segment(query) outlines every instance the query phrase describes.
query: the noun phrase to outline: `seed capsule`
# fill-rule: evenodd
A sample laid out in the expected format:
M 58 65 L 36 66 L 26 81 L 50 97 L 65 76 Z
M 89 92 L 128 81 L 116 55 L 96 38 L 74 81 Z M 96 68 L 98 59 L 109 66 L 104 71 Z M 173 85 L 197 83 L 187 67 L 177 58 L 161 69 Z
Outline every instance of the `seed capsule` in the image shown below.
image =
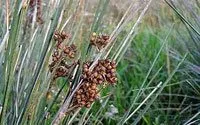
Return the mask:
M 97 77 L 98 75 L 98 73 L 96 71 L 94 74 L 94 77 Z
M 89 85 L 88 81 L 86 84 L 85 82 L 86 87 L 90 86 Z
M 79 92 L 82 93 L 83 91 L 83 89 L 80 89 Z
M 95 77 L 92 81 L 95 83 L 97 83 L 98 82 L 96 78 Z
M 91 108 L 89 107 L 92 105 L 88 104 L 86 106 L 87 108 Z
M 85 101 L 81 101 L 81 104 L 84 105 L 87 103 Z
M 85 98 L 85 94 L 84 96 L 82 93 L 81 98 Z
M 65 46 L 64 51 L 64 53 L 69 54 L 70 50 L 67 46 Z
M 79 99 L 82 97 L 79 95 L 77 95 L 76 98 Z
M 81 101 L 81 99 L 77 99 L 77 102 L 80 103 Z
M 89 99 L 90 102 L 94 102 L 94 99 L 92 98 Z
M 109 79 L 111 76 L 111 74 L 110 73 L 106 75 Z
M 94 89 L 92 90 L 96 89 L 96 85 L 92 85 L 91 89 Z
M 98 83 L 101 84 L 104 82 L 101 80 L 99 80 Z

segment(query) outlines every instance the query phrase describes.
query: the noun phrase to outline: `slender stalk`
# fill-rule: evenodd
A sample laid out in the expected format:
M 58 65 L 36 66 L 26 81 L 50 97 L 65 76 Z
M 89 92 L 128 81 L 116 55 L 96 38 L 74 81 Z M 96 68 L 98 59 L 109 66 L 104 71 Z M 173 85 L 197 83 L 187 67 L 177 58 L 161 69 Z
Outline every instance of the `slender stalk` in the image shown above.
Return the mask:
M 162 84 L 164 83 L 160 82 L 151 92 L 140 104 L 133 112 L 129 115 L 123 123 L 123 124 L 129 120 L 140 108 L 154 93 L 161 85 Z
M 8 106 L 9 96 L 11 92 L 12 86 L 12 81 L 13 79 L 11 74 L 13 66 L 13 58 L 14 52 L 16 45 L 16 40 L 18 32 L 18 28 L 20 16 L 21 13 L 19 12 L 20 4 L 21 1 L 19 0 L 16 1 L 17 4 L 15 6 L 14 17 L 12 18 L 14 18 L 12 22 L 11 29 L 12 29 L 8 41 L 7 49 L 5 53 L 5 62 L 3 68 L 4 68 L 3 71 L 4 71 L 3 76 L 4 79 L 3 79 L 2 83 L 5 84 L 4 92 L 4 96 L 2 110 L 0 117 L 0 122 L 1 124 L 5 124 L 6 118 L 5 119 L 7 109 L 9 105 Z
M 116 60 L 120 54 L 121 52 L 130 40 L 129 41 L 130 38 L 133 34 L 135 30 L 135 29 L 141 21 L 144 16 L 150 5 L 153 0 L 149 0 L 149 1 L 142 12 L 141 13 L 139 17 L 134 25 L 129 33 L 124 41 L 123 43 L 122 41 L 122 44 L 117 53 L 116 55 L 115 53 L 115 56 L 113 60 Z
M 196 33 L 197 33 L 198 36 L 200 36 L 200 32 L 188 21 L 187 22 L 186 18 L 175 8 L 176 7 L 171 4 L 166 0 L 165 1 L 177 14 L 191 29 Z
M 29 92 L 25 101 L 25 103 L 24 108 L 23 108 L 21 113 L 17 121 L 17 124 L 20 124 L 24 115 L 25 112 L 27 108 L 25 107 L 27 107 L 30 100 L 30 98 L 34 89 L 35 86 L 39 77 L 39 75 L 43 66 L 45 61 L 44 62 L 47 52 L 48 51 L 51 40 L 52 37 L 57 25 L 57 22 L 59 18 L 63 4 L 61 1 L 60 4 L 57 9 L 56 12 L 55 12 L 53 17 L 54 17 L 53 21 L 50 21 L 51 26 L 49 31 L 48 34 L 45 45 L 44 44 L 44 49 L 42 51 L 39 64 L 38 65 L 36 68 L 36 72 L 35 72 L 32 80 L 31 81 L 30 86 L 31 84 L 30 92 Z
M 9 7 L 10 3 L 10 0 L 6 0 L 6 22 L 7 32 L 9 29 L 9 21 L 10 9 L 9 10 L 10 6 Z

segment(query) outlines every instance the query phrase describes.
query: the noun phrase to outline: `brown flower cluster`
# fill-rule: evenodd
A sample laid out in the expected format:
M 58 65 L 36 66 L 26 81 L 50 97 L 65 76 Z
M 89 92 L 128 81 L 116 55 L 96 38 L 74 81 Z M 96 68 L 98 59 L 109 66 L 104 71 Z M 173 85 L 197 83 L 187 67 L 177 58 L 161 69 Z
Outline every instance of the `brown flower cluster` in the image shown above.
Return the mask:
M 52 62 L 49 66 L 50 72 L 53 72 L 54 68 L 55 69 L 54 79 L 55 79 L 59 77 L 63 77 L 67 76 L 69 72 L 71 67 L 72 67 L 73 64 L 70 65 L 66 64 L 64 60 L 62 60 L 59 65 L 58 65 L 56 69 L 55 70 L 56 63 L 57 62 Z
M 65 54 L 70 58 L 74 58 L 75 56 L 75 54 L 77 50 L 76 51 L 76 46 L 73 44 L 69 45 L 71 46 L 64 46 L 64 50 L 63 48 Z
M 90 41 L 91 45 L 93 45 L 97 47 L 98 49 L 99 50 L 100 50 L 106 46 L 109 41 L 109 36 L 107 35 L 98 35 L 95 33 L 94 32 L 91 36 Z
M 61 31 L 63 32 L 55 31 L 54 36 L 53 36 L 55 41 L 58 43 L 56 45 L 58 46 L 56 46 L 59 50 L 60 48 L 61 50 L 62 46 L 63 41 L 69 37 L 69 34 L 65 33 L 67 32 Z
M 88 108 L 90 107 L 93 102 L 97 99 L 98 99 L 99 95 L 98 96 L 99 92 L 97 86 L 97 84 L 95 83 L 84 82 L 82 86 L 77 90 L 74 96 L 75 97 L 73 101 L 73 106 L 83 107 L 84 106 Z
M 85 63 L 83 66 L 83 75 L 82 80 L 83 78 L 83 84 L 75 94 L 73 102 L 73 105 L 77 105 L 81 107 L 84 106 L 88 108 L 98 97 L 99 92 L 98 87 L 98 85 L 105 85 L 106 83 L 112 85 L 117 82 L 116 71 L 116 65 L 114 61 L 104 60 L 99 60 L 97 65 L 96 65 L 92 71 L 89 70 L 89 68 L 92 62 Z
M 61 32 L 56 31 L 54 34 L 54 39 L 56 42 L 56 47 L 52 55 L 52 61 L 50 65 L 49 66 L 50 72 L 53 72 L 54 68 L 55 69 L 55 73 L 54 78 L 55 79 L 59 77 L 64 77 L 68 75 L 69 71 L 69 70 L 72 66 L 73 64 L 74 66 L 73 62 L 70 66 L 65 60 L 66 60 L 66 57 L 73 58 L 75 57 L 76 50 L 76 46 L 73 44 L 69 46 L 65 45 L 64 45 L 63 41 L 69 37 L 69 35 L 63 31 Z M 55 65 L 58 64 L 57 66 Z M 56 67 L 56 70 L 55 68 Z
M 92 71 L 89 70 L 89 68 L 92 63 L 92 62 L 84 64 L 83 67 L 83 79 L 89 82 L 93 82 L 98 84 L 98 85 L 106 82 L 112 84 L 116 83 L 117 80 L 116 75 L 116 65 L 114 61 L 111 61 L 107 59 L 105 60 L 99 60 L 98 62 Z
M 90 68 L 93 62 L 89 61 L 84 63 L 82 69 L 82 73 L 81 78 L 82 82 L 79 89 L 76 91 L 73 97 L 71 107 L 85 107 L 89 108 L 93 102 L 99 98 L 100 87 L 104 87 L 108 85 L 113 85 L 117 82 L 116 69 L 116 63 L 113 61 L 106 59 L 104 60 L 98 60 L 98 62 L 91 70 Z M 77 65 L 77 63 L 72 63 L 71 65 L 67 64 L 66 59 L 67 56 L 70 59 L 74 58 L 77 50 L 75 45 L 73 44 L 69 46 L 65 45 L 63 41 L 68 38 L 70 38 L 68 34 L 64 32 L 60 32 L 56 31 L 54 35 L 54 39 L 56 42 L 56 48 L 54 51 L 52 55 L 52 62 L 49 66 L 51 72 L 55 71 L 54 79 L 58 78 L 59 77 L 66 77 L 69 73 L 70 69 L 73 65 Z M 98 35 L 94 32 L 93 34 L 90 41 L 92 45 L 95 45 L 99 50 L 106 46 L 108 42 L 109 38 L 109 36 L 103 35 Z

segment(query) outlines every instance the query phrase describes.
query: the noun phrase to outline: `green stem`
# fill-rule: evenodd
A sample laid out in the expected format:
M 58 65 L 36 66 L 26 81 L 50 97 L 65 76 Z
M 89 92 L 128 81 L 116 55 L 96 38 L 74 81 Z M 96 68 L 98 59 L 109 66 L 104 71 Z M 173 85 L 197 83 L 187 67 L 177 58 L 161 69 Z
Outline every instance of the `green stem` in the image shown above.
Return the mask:
M 11 29 L 10 36 L 8 40 L 8 44 L 7 49 L 5 53 L 5 62 L 3 68 L 3 73 L 4 71 L 2 83 L 5 84 L 4 95 L 3 101 L 2 112 L 0 116 L 0 122 L 1 124 L 5 124 L 6 118 L 6 112 L 9 105 L 8 106 L 9 96 L 10 95 L 13 83 L 13 73 L 11 76 L 10 74 L 14 71 L 10 69 L 13 69 L 13 57 L 17 41 L 17 40 L 19 21 L 21 13 L 21 8 L 19 11 L 21 0 L 16 0 L 17 3 L 15 7 L 14 15 L 13 20 L 11 25 Z M 5 120 L 2 120 L 3 119 Z

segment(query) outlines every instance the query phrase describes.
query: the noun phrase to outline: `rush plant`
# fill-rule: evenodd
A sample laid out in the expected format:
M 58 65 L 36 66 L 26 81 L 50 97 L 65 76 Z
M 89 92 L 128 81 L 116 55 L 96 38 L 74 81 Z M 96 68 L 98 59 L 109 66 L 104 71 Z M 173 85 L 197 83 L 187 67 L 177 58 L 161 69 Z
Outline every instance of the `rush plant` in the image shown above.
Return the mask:
M 117 95 L 113 95 L 114 89 L 121 83 L 118 72 L 117 67 L 120 61 L 136 36 L 143 18 L 148 11 L 153 0 L 142 1 L 138 0 L 130 1 L 123 1 L 126 6 L 122 14 L 119 14 L 119 20 L 115 21 L 115 12 L 108 11 L 110 7 L 112 0 L 99 0 L 95 1 L 85 0 L 5 0 L 0 3 L 0 98 L 0 124 L 4 125 L 39 124 L 50 124 L 54 125 L 63 124 L 101 124 L 101 120 L 102 113 L 111 98 L 118 98 Z M 152 73 L 154 68 L 167 44 L 168 39 L 174 28 L 172 24 L 163 39 L 159 39 L 162 43 L 149 65 L 146 73 L 143 78 L 139 80 L 139 88 L 133 92 L 134 86 L 133 85 L 126 91 L 133 94 L 134 96 L 129 97 L 129 106 L 124 113 L 117 121 L 119 125 L 130 123 L 138 124 L 141 119 L 146 117 L 143 116 L 151 106 L 156 106 L 155 101 L 173 77 L 187 56 L 187 53 L 182 56 L 173 70 L 168 73 L 164 80 L 158 82 L 155 86 L 151 87 L 152 82 L 158 77 L 162 67 L 156 68 L 156 73 Z M 99 103 L 101 104 L 100 109 L 94 106 Z M 109 106 L 116 112 L 113 105 Z M 197 31 L 188 24 L 194 31 Z M 122 84 L 126 87 L 130 85 Z M 150 75 L 154 76 L 149 79 Z
M 58 124 L 64 122 L 71 122 L 66 119 L 71 117 L 71 114 L 66 114 L 75 106 L 81 107 L 85 106 L 89 108 L 97 97 L 98 93 L 108 84 L 112 84 L 117 82 L 116 73 L 116 66 L 122 56 L 128 47 L 135 33 L 139 23 L 140 23 L 152 0 L 145 3 L 140 7 L 137 2 L 131 2 L 121 19 L 111 31 L 106 33 L 109 37 L 105 35 L 98 35 L 100 33 L 104 34 L 103 25 L 109 25 L 103 20 L 109 20 L 106 9 L 109 4 L 109 0 L 99 0 L 97 4 L 95 15 L 89 19 L 93 21 L 87 22 L 87 10 L 92 9 L 88 0 L 52 0 L 48 1 L 42 0 L 7 0 L 0 3 L 0 17 L 1 22 L 0 41 L 0 71 L 1 75 L 0 80 L 0 97 L 1 111 L 0 120 L 1 124 Z M 126 30 L 126 34 L 122 41 L 117 41 L 118 37 L 123 30 Z M 131 24 L 131 29 L 127 31 L 125 27 Z M 137 17 L 137 10 L 142 10 L 139 17 Z M 95 88 L 101 83 L 101 87 Z M 93 33 L 96 31 L 97 36 Z M 74 115 L 79 114 L 74 112 Z M 92 34 L 92 39 L 90 40 Z

